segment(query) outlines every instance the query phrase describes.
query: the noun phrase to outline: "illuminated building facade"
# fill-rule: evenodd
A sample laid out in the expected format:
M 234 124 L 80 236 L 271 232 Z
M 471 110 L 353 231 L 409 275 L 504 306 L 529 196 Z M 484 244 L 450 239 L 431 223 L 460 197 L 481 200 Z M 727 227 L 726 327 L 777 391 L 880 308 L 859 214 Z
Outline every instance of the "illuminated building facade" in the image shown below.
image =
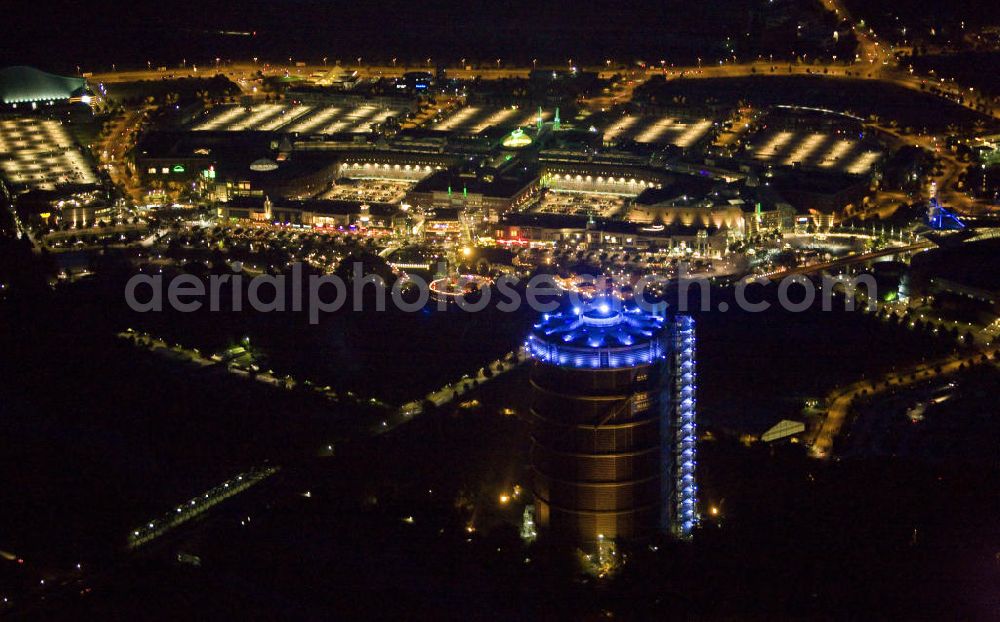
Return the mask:
M 559 539 L 593 551 L 605 539 L 642 539 L 667 530 L 682 538 L 689 536 L 697 521 L 695 470 L 695 388 L 696 382 L 694 321 L 688 316 L 671 317 L 630 306 L 622 308 L 600 301 L 585 309 L 579 308 L 543 315 L 525 343 L 534 362 L 531 372 L 533 395 L 531 412 L 533 485 L 538 525 Z

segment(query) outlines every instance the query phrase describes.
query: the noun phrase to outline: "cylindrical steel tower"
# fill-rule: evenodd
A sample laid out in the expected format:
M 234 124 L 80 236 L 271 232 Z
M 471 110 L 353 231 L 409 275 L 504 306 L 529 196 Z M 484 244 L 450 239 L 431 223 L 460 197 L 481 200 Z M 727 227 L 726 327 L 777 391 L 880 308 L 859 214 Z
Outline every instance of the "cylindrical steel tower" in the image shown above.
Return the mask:
M 526 345 L 534 361 L 531 376 L 533 399 L 531 411 L 533 482 L 538 524 L 554 536 L 591 549 L 599 539 L 644 538 L 677 523 L 681 440 L 686 437 L 693 452 L 693 427 L 681 432 L 678 411 L 682 389 L 675 351 L 678 321 L 634 307 L 622 308 L 600 302 L 589 307 L 544 315 L 529 337 Z M 685 394 L 686 406 L 693 414 L 693 384 Z

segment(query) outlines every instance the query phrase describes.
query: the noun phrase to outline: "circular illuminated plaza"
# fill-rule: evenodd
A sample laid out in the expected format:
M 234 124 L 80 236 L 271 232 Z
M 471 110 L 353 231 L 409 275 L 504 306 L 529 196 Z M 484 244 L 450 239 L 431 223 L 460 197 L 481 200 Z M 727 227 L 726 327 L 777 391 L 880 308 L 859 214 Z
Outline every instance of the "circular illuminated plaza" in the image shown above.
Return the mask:
M 487 276 L 471 275 L 460 275 L 448 276 L 434 280 L 429 284 L 429 288 L 433 295 L 438 298 L 451 300 L 480 291 L 491 285 L 492 281 Z

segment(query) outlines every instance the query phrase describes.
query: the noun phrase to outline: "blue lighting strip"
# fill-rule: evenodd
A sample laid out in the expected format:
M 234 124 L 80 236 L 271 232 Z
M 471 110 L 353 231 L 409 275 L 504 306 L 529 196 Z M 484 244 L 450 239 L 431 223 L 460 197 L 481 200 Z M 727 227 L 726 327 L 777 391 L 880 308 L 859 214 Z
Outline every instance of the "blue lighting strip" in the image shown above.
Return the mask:
M 631 348 L 625 348 L 617 350 L 601 349 L 586 350 L 581 348 L 567 348 L 543 340 L 531 334 L 525 344 L 532 357 L 548 364 L 581 368 L 622 368 L 653 363 L 663 355 L 663 348 L 659 340 L 653 340 Z
M 676 419 L 675 458 L 676 464 L 675 476 L 674 515 L 674 531 L 680 538 L 689 538 L 699 519 L 697 511 L 696 456 L 696 345 L 694 320 L 689 316 L 677 316 L 674 323 L 675 391 Z

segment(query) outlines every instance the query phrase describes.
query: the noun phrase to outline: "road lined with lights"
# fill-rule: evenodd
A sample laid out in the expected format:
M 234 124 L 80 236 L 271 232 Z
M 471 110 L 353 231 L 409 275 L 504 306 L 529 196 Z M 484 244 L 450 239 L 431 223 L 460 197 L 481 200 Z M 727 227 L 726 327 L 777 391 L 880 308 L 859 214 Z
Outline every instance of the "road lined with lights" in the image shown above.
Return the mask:
M 742 63 L 721 61 L 717 64 L 703 64 L 687 67 L 648 67 L 631 73 L 648 78 L 662 74 L 668 79 L 697 79 L 766 76 L 810 75 L 815 77 L 880 81 L 941 97 L 972 110 L 1000 119 L 1000 109 L 988 108 L 986 112 L 976 109 L 971 97 L 975 90 L 961 87 L 943 78 L 923 77 L 895 68 L 895 59 L 876 42 L 867 44 L 862 42 L 862 47 L 879 48 L 876 58 L 881 62 L 851 63 L 826 62 L 818 64 L 800 62 L 778 62 L 762 59 Z M 243 89 L 251 88 L 249 81 L 260 71 L 266 76 L 304 75 L 334 71 L 356 71 L 361 78 L 398 78 L 408 71 L 418 69 L 411 67 L 374 65 L 340 66 L 310 65 L 287 67 L 237 62 L 205 69 L 189 68 L 174 68 L 162 71 L 157 69 L 105 72 L 90 74 L 87 79 L 95 82 L 108 83 L 187 77 L 208 77 L 221 74 L 243 83 Z M 493 80 L 507 78 L 527 78 L 534 69 L 530 67 L 501 67 L 494 68 L 474 68 L 460 67 L 446 68 L 451 78 Z M 603 78 L 621 75 L 629 70 L 601 65 L 592 67 L 573 67 L 580 71 L 593 71 Z M 930 91 L 931 85 L 938 89 L 938 93 Z
M 473 377 L 466 376 L 456 382 L 447 384 L 443 387 L 427 394 L 424 401 L 429 401 L 437 407 L 443 406 L 483 383 L 514 369 L 528 359 L 527 351 L 523 348 L 519 348 L 479 369 Z M 411 401 L 401 406 L 398 412 L 405 417 L 410 417 L 423 412 L 423 401 Z
M 882 46 L 875 35 L 874 31 L 853 19 L 847 7 L 839 0 L 821 0 L 823 7 L 835 14 L 838 18 L 846 21 L 851 24 L 852 31 L 857 39 L 860 50 L 858 57 L 864 56 L 870 63 L 878 66 L 895 65 L 895 58 L 887 46 Z
M 125 190 L 130 197 L 138 203 L 142 197 L 142 191 L 134 177 L 129 176 L 126 163 L 128 152 L 135 143 L 141 131 L 143 121 L 152 107 L 144 106 L 135 108 L 124 108 L 121 118 L 112 122 L 107 134 L 101 154 L 101 159 L 114 183 Z
M 984 355 L 989 359 L 993 359 L 997 354 L 997 350 L 983 351 L 977 350 L 972 353 L 957 357 L 953 355 L 937 361 L 923 363 L 905 371 L 890 372 L 875 380 L 861 380 L 845 387 L 836 390 L 827 398 L 829 405 L 826 416 L 811 446 L 812 456 L 819 458 L 826 458 L 830 456 L 834 440 L 841 430 L 848 417 L 855 398 L 872 396 L 892 388 L 902 387 L 952 374 L 974 364 L 981 362 Z
M 278 473 L 279 467 L 270 466 L 259 469 L 254 469 L 240 474 L 179 505 L 172 511 L 168 512 L 161 517 L 151 520 L 129 533 L 128 540 L 129 548 L 136 549 L 160 537 L 175 528 L 209 510 L 213 507 Z
M 852 255 L 824 262 L 791 268 L 786 270 L 775 272 L 765 275 L 751 275 L 745 278 L 750 281 L 763 277 L 776 282 L 788 277 L 843 267 L 857 263 L 861 263 L 881 257 L 926 250 L 935 246 L 930 240 L 923 240 L 909 245 L 884 249 L 856 255 Z

